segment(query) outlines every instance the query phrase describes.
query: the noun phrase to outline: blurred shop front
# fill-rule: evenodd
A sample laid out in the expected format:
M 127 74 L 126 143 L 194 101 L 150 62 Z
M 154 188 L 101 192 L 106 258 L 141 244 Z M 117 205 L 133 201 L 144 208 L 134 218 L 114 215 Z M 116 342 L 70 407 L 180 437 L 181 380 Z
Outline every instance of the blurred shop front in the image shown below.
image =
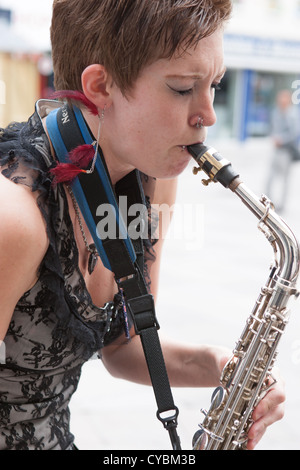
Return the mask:
M 52 64 L 50 53 L 39 49 L 39 44 L 34 48 L 31 43 L 27 42 L 25 37 L 17 32 L 14 27 L 13 13 L 10 9 L 4 8 L 0 8 L 0 127 L 4 127 L 13 121 L 25 121 L 34 111 L 34 102 L 40 98 L 48 95 L 48 90 L 51 86 L 53 81 Z
M 287 88 L 292 92 L 296 82 L 300 76 L 300 41 L 255 37 L 230 34 L 226 34 L 224 43 L 225 51 L 225 60 L 228 70 L 225 79 L 223 96 L 216 96 L 216 106 L 222 121 L 218 126 L 223 128 L 222 132 L 242 140 L 254 136 L 267 136 L 270 129 L 270 118 L 274 105 L 277 92 L 281 89 Z

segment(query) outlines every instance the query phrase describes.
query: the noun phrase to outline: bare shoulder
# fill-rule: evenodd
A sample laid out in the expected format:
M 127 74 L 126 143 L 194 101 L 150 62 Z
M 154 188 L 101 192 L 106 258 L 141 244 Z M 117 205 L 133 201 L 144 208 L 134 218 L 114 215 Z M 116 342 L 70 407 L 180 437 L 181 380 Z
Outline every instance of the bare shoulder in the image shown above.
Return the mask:
M 48 246 L 45 224 L 44 220 L 36 202 L 36 197 L 29 188 L 20 184 L 15 184 L 0 174 L 0 218 L 1 222 L 0 237 L 0 247 L 3 257 L 6 250 L 15 252 L 24 260 L 33 256 L 32 260 L 36 263 L 39 258 L 42 259 Z
M 48 242 L 44 220 L 36 203 L 36 198 L 29 188 L 22 185 L 13 183 L 0 174 L 0 267 L 0 341 L 4 338 L 16 305 L 21 296 L 34 285 L 38 278 L 39 267 L 48 247 Z

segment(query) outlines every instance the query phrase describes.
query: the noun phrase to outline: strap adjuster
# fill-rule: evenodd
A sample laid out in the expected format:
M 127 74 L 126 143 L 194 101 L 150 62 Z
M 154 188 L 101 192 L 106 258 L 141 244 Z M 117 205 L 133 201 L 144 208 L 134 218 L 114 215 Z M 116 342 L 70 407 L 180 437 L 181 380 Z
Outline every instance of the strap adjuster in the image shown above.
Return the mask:
M 132 316 L 134 322 L 136 334 L 141 334 L 143 330 L 154 327 L 158 330 L 160 328 L 155 314 L 155 309 L 153 296 L 150 293 L 145 295 L 130 299 L 127 301 L 127 305 Z

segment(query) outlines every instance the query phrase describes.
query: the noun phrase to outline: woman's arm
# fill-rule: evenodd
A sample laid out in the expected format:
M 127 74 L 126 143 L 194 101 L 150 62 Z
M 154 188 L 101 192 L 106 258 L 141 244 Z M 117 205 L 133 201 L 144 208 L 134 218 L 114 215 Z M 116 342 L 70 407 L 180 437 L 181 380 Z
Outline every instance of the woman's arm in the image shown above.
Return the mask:
M 166 338 L 160 338 L 164 357 L 171 386 L 176 387 L 215 387 L 219 385 L 220 374 L 222 369 L 221 365 L 227 360 L 229 351 L 227 349 L 215 346 L 201 345 L 188 345 L 173 341 Z M 132 332 L 131 341 L 125 345 L 111 345 L 104 348 L 102 358 L 105 366 L 112 376 L 122 379 L 146 385 L 151 384 L 149 375 L 140 338 Z
M 171 386 L 192 387 L 215 387 L 219 385 L 219 380 L 222 369 L 230 356 L 229 351 L 225 348 L 201 345 L 197 346 L 185 345 L 162 339 L 161 343 L 167 368 Z M 114 347 L 110 346 L 104 349 L 103 361 L 110 373 L 116 377 L 150 386 L 150 379 L 139 337 L 134 336 L 131 342 L 125 346 Z M 273 376 L 276 377 L 277 382 L 257 406 L 252 415 L 253 423 L 248 433 L 248 450 L 254 449 L 270 425 L 283 418 L 285 395 L 284 383 L 278 371 L 273 371 Z
M 0 340 L 4 340 L 15 307 L 18 301 L 23 294 L 33 286 L 37 279 L 38 269 L 48 246 L 48 242 L 44 222 L 33 195 L 29 189 L 24 186 L 15 184 L 0 174 L 0 218 L 1 222 L 0 233 Z

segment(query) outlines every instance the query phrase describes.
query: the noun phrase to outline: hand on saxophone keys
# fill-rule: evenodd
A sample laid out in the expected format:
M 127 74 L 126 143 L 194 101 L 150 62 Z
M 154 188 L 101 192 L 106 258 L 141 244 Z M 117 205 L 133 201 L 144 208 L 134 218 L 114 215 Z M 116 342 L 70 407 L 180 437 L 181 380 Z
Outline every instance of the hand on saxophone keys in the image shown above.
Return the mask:
M 253 423 L 249 430 L 247 448 L 249 450 L 253 450 L 263 436 L 268 426 L 283 418 L 284 414 L 285 388 L 284 382 L 280 375 L 279 369 L 273 368 L 272 374 L 276 380 L 276 383 L 274 384 L 255 408 L 252 414 Z
M 284 415 L 285 389 L 285 384 L 281 376 L 278 368 L 274 367 L 272 371 L 272 376 L 270 375 L 266 385 L 267 391 L 254 408 L 251 418 L 251 425 L 247 434 L 247 450 L 253 450 L 257 445 L 265 433 L 269 426 L 282 419 Z M 232 355 L 226 358 L 223 355 L 219 360 L 221 378 L 224 373 L 224 367 L 232 362 Z
M 242 449 L 253 450 L 257 445 L 270 425 L 282 419 L 284 414 L 285 389 L 285 385 L 277 368 L 272 368 L 272 375 L 266 378 L 263 388 L 262 398 L 258 397 L 254 405 L 252 413 L 246 422 L 245 428 L 240 433 L 236 434 L 236 429 L 244 418 L 242 412 L 240 417 L 235 417 L 231 423 L 227 428 L 231 429 L 231 436 L 226 432 L 215 424 L 219 421 L 222 410 L 226 410 L 230 389 L 233 385 L 232 378 L 235 375 L 233 371 L 234 367 L 238 367 L 240 358 L 232 355 L 232 353 L 229 349 L 216 346 L 208 346 L 205 353 L 207 364 L 209 364 L 210 377 L 214 384 L 211 383 L 206 385 L 217 386 L 213 393 L 210 407 L 208 411 L 201 409 L 201 413 L 204 417 L 199 427 L 198 431 L 194 434 L 192 446 L 194 450 L 235 450 Z M 193 360 L 197 361 L 197 353 Z M 199 361 L 200 357 L 200 347 L 199 349 Z

